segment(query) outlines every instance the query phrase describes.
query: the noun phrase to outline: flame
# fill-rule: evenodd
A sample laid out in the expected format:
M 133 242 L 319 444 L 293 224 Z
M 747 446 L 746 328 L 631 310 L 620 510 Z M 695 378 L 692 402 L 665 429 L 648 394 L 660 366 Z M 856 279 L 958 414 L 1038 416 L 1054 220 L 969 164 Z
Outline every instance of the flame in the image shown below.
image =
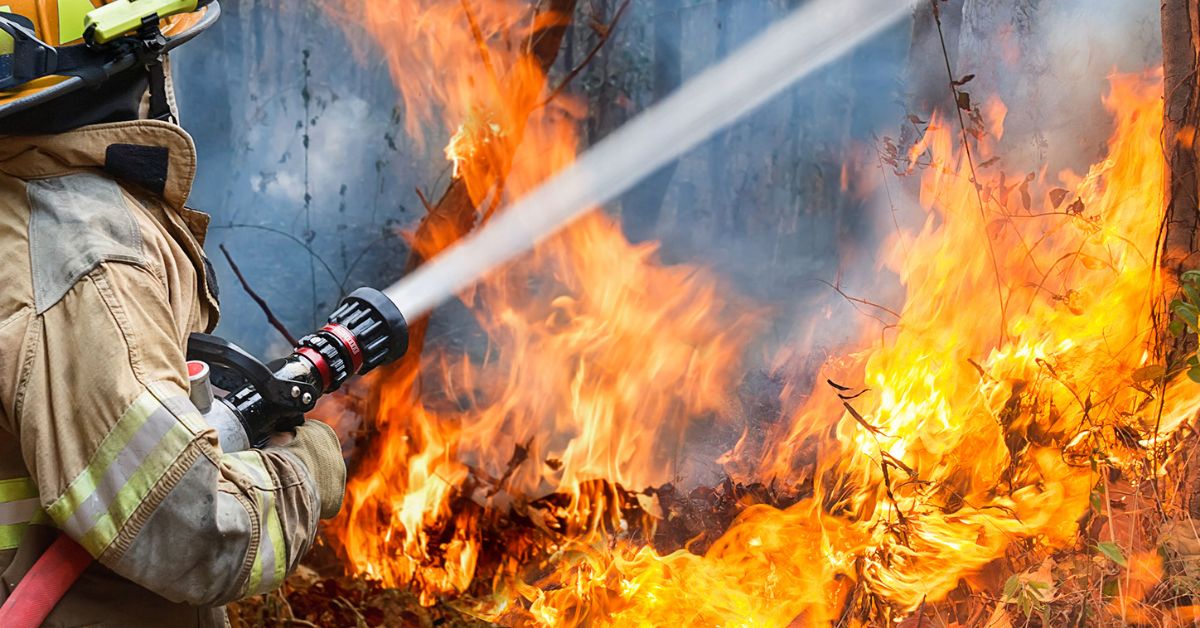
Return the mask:
M 479 565 L 483 515 L 504 508 L 575 538 L 623 527 L 621 486 L 639 489 L 675 480 L 677 456 L 693 423 L 721 421 L 727 396 L 741 374 L 741 354 L 753 327 L 753 316 L 741 313 L 713 276 L 693 268 L 660 264 L 654 244 L 630 245 L 614 219 L 596 213 L 538 248 L 534 255 L 479 287 L 468 299 L 490 344 L 484 356 L 430 354 L 422 367 L 423 389 L 439 391 L 414 398 L 414 373 L 404 373 L 381 388 L 378 405 L 380 447 L 348 485 L 347 506 L 335 526 L 337 539 L 356 571 L 392 586 L 414 586 L 426 602 L 467 591 Z M 542 107 L 550 86 L 524 40 L 562 17 L 526 15 L 522 3 L 366 2 L 358 6 L 360 22 L 384 45 L 407 85 L 432 66 L 440 69 L 404 95 L 413 121 L 441 109 L 453 134 L 444 152 L 482 217 L 504 200 L 520 195 L 572 160 L 578 148 L 575 120 L 580 111 L 569 101 Z M 552 495 L 570 495 L 568 504 L 505 503 L 512 494 L 527 500 Z M 448 237 L 436 233 L 423 244 L 430 254 L 446 244 Z M 392 47 L 418 51 L 416 59 L 396 60 Z M 514 560 L 525 550 L 513 547 Z
M 828 364 L 824 376 L 867 389 L 851 401 L 837 389 L 821 389 L 795 411 L 787 434 L 756 469 L 757 478 L 797 478 L 795 454 L 810 437 L 824 441 L 813 496 L 785 509 L 750 507 L 703 557 L 683 551 L 661 557 L 646 548 L 619 548 L 606 564 L 622 586 L 599 585 L 606 592 L 623 591 L 622 600 L 598 599 L 594 587 L 556 587 L 536 599 L 557 609 L 577 604 L 602 608 L 603 622 L 619 625 L 628 620 L 651 626 L 670 621 L 748 625 L 826 624 L 839 616 L 851 581 L 902 613 L 943 597 L 1023 539 L 1049 550 L 1072 545 L 1097 477 L 1092 459 L 1124 470 L 1136 478 L 1154 475 L 1169 449 L 1167 436 L 1200 409 L 1200 397 L 1190 384 L 1170 385 L 1162 397 L 1143 385 L 1155 367 L 1149 364 L 1150 309 L 1162 290 L 1154 255 L 1162 204 L 1164 165 L 1158 143 L 1162 117 L 1161 72 L 1150 76 L 1115 76 L 1106 103 L 1117 123 L 1107 157 L 1082 177 L 1065 171 L 1057 178 L 1070 197 L 1033 199 L 1045 176 L 981 177 L 979 189 L 971 182 L 972 167 L 951 125 L 937 119 L 912 155 L 929 157 L 920 192 L 927 219 L 920 232 L 894 238 L 887 261 L 908 289 L 896 334 Z M 990 160 L 989 146 L 980 141 L 975 159 Z M 997 281 L 1006 305 L 996 304 Z M 1017 181 L 1007 194 L 1001 181 Z M 1138 573 L 1152 581 L 1152 568 Z
M 749 504 L 707 551 L 661 554 L 649 543 L 659 516 L 630 493 L 676 481 L 686 435 L 704 423 L 735 424 L 725 410 L 764 312 L 748 307 L 706 270 L 662 264 L 653 244 L 629 244 L 615 219 L 593 213 L 464 297 L 488 343 L 485 352 L 426 352 L 418 396 L 414 371 L 379 384 L 377 444 L 348 486 L 346 508 L 330 529 L 352 572 L 418 591 L 425 603 L 463 595 L 460 605 L 480 617 L 545 625 L 820 625 L 839 619 L 852 601 L 901 615 L 949 594 L 1022 541 L 1046 552 L 1074 544 L 1101 464 L 1143 479 L 1160 474 L 1178 428 L 1200 409 L 1200 395 L 1187 384 L 1166 383 L 1152 359 L 1151 311 L 1167 287 L 1156 261 L 1165 167 L 1159 141 L 1162 128 L 1162 72 L 1113 76 L 1105 103 L 1115 123 L 1107 154 L 1085 174 L 998 171 L 994 142 L 1002 135 L 1007 108 L 994 99 L 973 115 L 972 153 L 964 152 L 958 121 L 935 117 L 908 152 L 911 174 L 920 174 L 921 227 L 894 234 L 884 248 L 884 266 L 898 276 L 906 292 L 898 323 L 881 337 L 875 329 L 826 363 L 817 382 L 834 381 L 851 390 L 793 380 L 789 389 L 811 389 L 784 424 L 753 447 L 744 439 L 720 460 L 737 479 L 794 488 L 791 505 Z M 579 144 L 575 128 L 585 112 L 569 98 L 543 104 L 552 87 L 525 41 L 540 28 L 566 20 L 515 1 L 345 0 L 344 6 L 383 51 L 404 98 L 409 132 L 417 137 L 433 126 L 450 138 L 444 152 L 481 217 L 570 162 Z M 859 168 L 842 169 L 842 189 L 858 189 Z M 430 248 L 431 254 L 448 243 L 434 234 Z

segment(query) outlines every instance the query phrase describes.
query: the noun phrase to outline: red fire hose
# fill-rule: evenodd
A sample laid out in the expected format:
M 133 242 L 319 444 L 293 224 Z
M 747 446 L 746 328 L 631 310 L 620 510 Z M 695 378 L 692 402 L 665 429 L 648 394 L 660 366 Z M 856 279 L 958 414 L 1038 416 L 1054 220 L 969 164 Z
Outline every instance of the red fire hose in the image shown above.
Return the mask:
M 35 563 L 28 573 L 21 580 L 0 609 L 0 625 L 9 628 L 35 628 L 41 625 L 67 591 L 93 561 L 93 557 L 81 546 L 65 534 L 60 534 L 51 546 Z

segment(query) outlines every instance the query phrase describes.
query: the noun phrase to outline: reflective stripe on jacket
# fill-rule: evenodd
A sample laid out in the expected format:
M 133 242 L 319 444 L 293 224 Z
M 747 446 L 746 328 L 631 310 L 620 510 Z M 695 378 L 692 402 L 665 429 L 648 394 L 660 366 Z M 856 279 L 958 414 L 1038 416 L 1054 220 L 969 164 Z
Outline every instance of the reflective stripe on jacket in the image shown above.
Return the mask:
M 26 477 L 0 481 L 0 551 L 12 550 L 18 546 L 23 535 L 30 524 L 34 523 L 47 524 L 48 520 L 40 502 L 36 486 L 31 478 Z
M 319 501 L 314 482 L 298 457 L 280 448 L 226 455 L 188 397 L 184 352 L 188 334 L 215 326 L 218 305 L 208 290 L 201 248 L 208 218 L 184 207 L 196 165 L 191 139 L 174 124 L 140 121 L 94 126 L 55 136 L 0 139 L 0 366 L 0 602 L 55 536 L 55 528 L 70 535 L 98 559 L 55 609 L 48 626 L 224 625 L 223 603 L 276 588 L 309 548 L 317 528 Z

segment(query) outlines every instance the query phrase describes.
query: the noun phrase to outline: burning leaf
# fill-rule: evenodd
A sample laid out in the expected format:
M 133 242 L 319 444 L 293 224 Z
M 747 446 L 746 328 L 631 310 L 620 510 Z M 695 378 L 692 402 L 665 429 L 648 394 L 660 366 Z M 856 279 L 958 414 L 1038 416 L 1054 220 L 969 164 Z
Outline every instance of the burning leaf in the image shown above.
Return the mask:
M 971 111 L 971 95 L 967 92 L 960 91 L 957 92 L 956 103 L 959 109 L 965 111 Z
M 1076 199 L 1066 210 L 1069 214 L 1078 215 L 1082 215 L 1085 209 L 1085 206 L 1082 199 Z
M 1152 364 L 1140 368 L 1134 371 L 1132 375 L 1132 380 L 1139 383 L 1142 382 L 1161 380 L 1166 374 L 1166 370 L 1165 366 L 1157 364 Z
M 1023 207 L 1027 212 L 1031 210 L 1032 206 L 1032 197 L 1029 186 L 1034 177 L 1035 176 L 1031 173 L 1020 186 L 1020 191 Z
M 1061 206 L 1070 193 L 1068 190 L 1061 188 L 1055 188 L 1049 192 L 1049 197 L 1054 208 L 1057 209 Z
M 839 398 L 848 401 L 853 400 L 865 394 L 871 390 L 869 389 L 865 389 L 853 394 L 838 394 Z
M 862 426 L 870 432 L 879 436 L 887 436 L 883 431 L 867 422 L 865 418 L 847 402 L 842 404 L 847 412 Z

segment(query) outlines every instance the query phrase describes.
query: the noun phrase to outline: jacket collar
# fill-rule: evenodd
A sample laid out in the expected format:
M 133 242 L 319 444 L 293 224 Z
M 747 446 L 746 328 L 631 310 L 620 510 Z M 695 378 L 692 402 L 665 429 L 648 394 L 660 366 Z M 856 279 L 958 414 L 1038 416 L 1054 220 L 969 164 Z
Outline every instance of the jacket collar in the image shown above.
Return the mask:
M 139 120 L 89 126 L 60 134 L 36 136 L 14 136 L 0 139 L 0 171 L 22 179 L 33 179 L 59 176 L 78 169 L 95 168 L 103 169 L 115 178 L 128 181 L 160 194 L 169 207 L 181 212 L 190 193 L 196 170 L 196 151 L 191 137 L 178 125 L 152 120 Z

